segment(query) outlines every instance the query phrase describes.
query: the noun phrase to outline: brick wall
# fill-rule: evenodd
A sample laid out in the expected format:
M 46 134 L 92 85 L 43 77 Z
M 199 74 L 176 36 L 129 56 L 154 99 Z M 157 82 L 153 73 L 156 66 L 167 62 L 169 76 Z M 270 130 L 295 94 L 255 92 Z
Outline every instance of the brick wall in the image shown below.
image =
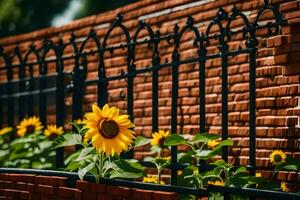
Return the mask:
M 0 174 L 0 199 L 23 200 L 39 200 L 43 199 L 60 200 L 95 200 L 99 199 L 106 200 L 118 200 L 116 199 L 129 200 L 175 200 L 179 199 L 179 194 L 172 192 L 168 192 L 145 190 L 115 186 L 111 185 L 91 183 L 84 181 L 77 180 L 75 188 L 68 185 L 68 178 L 64 177 L 35 175 L 27 174 Z
M 292 156 L 300 158 L 300 129 L 299 125 L 300 107 L 300 63 L 300 1 L 288 1 L 278 0 L 271 3 L 279 2 L 281 11 L 290 24 L 284 27 L 281 35 L 270 38 L 261 38 L 258 50 L 256 87 L 257 85 L 257 116 L 256 120 L 257 130 L 257 165 L 262 168 L 269 167 L 268 156 L 273 149 L 282 149 Z M 153 0 L 145 0 L 105 13 L 81 19 L 61 27 L 52 27 L 25 34 L 0 39 L 0 44 L 6 52 L 11 52 L 18 43 L 22 53 L 26 52 L 30 44 L 41 45 L 42 38 L 47 37 L 57 41 L 60 35 L 65 41 L 69 39 L 72 32 L 76 34 L 79 43 L 85 38 L 92 26 L 99 37 L 103 37 L 117 13 L 122 13 L 124 17 L 124 23 L 133 35 L 138 24 L 138 20 L 143 20 L 151 25 L 154 30 L 158 29 L 164 35 L 172 31 L 175 22 L 181 27 L 185 24 L 187 15 L 192 15 L 197 26 L 203 31 L 209 22 L 214 18 L 219 7 L 223 6 L 228 12 L 234 4 L 243 11 L 253 20 L 258 10 L 264 4 L 263 0 L 242 1 L 228 0 L 217 1 L 209 0 L 196 1 L 186 0 L 159 1 Z M 236 164 L 246 165 L 248 161 L 249 143 L 248 136 L 249 106 L 249 73 L 248 56 L 240 55 L 229 60 L 229 135 L 236 142 L 230 153 L 230 160 Z M 179 124 L 178 131 L 191 134 L 199 132 L 198 64 L 180 65 L 179 86 Z M 206 98 L 207 128 L 210 133 L 221 133 L 221 68 L 220 59 L 207 61 L 206 70 Z M 137 134 L 143 134 L 150 137 L 151 132 L 151 111 L 152 107 L 151 74 L 135 77 L 134 98 L 134 114 Z M 162 69 L 159 73 L 159 129 L 170 129 L 171 97 L 171 69 Z M 118 106 L 126 113 L 126 81 L 111 81 L 109 85 L 109 104 Z M 126 50 L 114 52 L 113 57 L 107 53 L 105 63 L 108 76 L 121 74 L 122 69 L 126 71 Z M 136 51 L 136 67 L 141 68 L 151 65 L 151 51 L 141 44 Z M 182 39 L 180 50 L 182 59 L 193 57 L 197 52 L 192 46 L 192 33 L 187 33 Z M 97 56 L 88 56 L 88 80 L 97 78 Z M 89 110 L 89 106 L 97 100 L 96 87 L 87 87 L 84 110 Z M 161 43 L 160 48 L 161 60 L 171 60 L 171 53 L 174 47 L 166 43 Z M 299 173 L 279 173 L 278 178 L 284 180 L 299 181 Z M 108 44 L 116 44 L 124 41 L 124 37 L 120 31 L 115 31 Z M 230 48 L 235 48 L 240 45 L 244 45 L 240 35 L 236 35 L 230 44 Z M 48 121 L 52 123 L 55 119 L 54 107 L 50 105 L 48 111 L 49 115 Z M 147 153 L 146 149 L 139 149 L 135 154 L 136 158 L 143 158 Z M 66 71 L 71 71 L 73 67 L 73 60 L 64 62 Z M 70 112 L 72 102 L 70 95 L 66 97 L 67 112 Z M 236 28 L 242 26 L 241 21 L 237 20 L 231 27 Z M 216 44 L 212 44 L 208 52 L 217 52 Z M 55 63 L 49 63 L 50 73 L 55 71 Z M 261 20 L 269 20 L 272 16 L 266 13 Z M 86 50 L 96 47 L 94 43 L 88 43 Z M 69 55 L 72 49 L 65 49 L 65 55 Z M 264 171 L 266 176 L 270 175 L 269 171 Z M 3 72 L 0 78 L 5 79 Z M 140 37 L 146 37 L 143 32 Z M 15 69 L 15 78 L 18 73 Z M 70 120 L 70 114 L 66 121 Z M 121 96 L 125 95 L 125 99 Z

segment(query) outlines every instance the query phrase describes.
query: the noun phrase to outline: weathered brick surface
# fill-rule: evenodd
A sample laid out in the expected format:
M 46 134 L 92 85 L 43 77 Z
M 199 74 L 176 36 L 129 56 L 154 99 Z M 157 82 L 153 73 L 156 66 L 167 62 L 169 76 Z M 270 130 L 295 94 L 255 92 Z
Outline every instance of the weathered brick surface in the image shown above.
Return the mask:
M 257 56 L 256 80 L 257 130 L 257 167 L 269 167 L 268 156 L 272 149 L 281 149 L 296 157 L 300 149 L 299 137 L 300 93 L 299 77 L 300 73 L 300 19 L 300 0 L 285 1 L 277 0 L 270 3 L 280 3 L 280 10 L 288 21 L 289 25 L 283 27 L 281 35 L 261 39 Z M 24 56 L 31 42 L 41 47 L 43 37 L 47 36 L 57 42 L 59 33 L 64 41 L 69 40 L 71 31 L 83 40 L 92 26 L 102 40 L 117 13 L 124 13 L 124 23 L 133 37 L 140 19 L 142 19 L 164 35 L 172 31 L 174 22 L 181 27 L 186 23 L 186 16 L 192 15 L 195 23 L 201 31 L 205 30 L 209 21 L 213 19 L 221 5 L 229 12 L 233 4 L 247 13 L 250 19 L 254 20 L 258 10 L 263 4 L 264 0 L 242 1 L 229 0 L 225 1 L 202 1 L 205 3 L 199 3 L 189 0 L 164 1 L 144 0 L 106 13 L 81 19 L 64 26 L 38 30 L 31 33 L 0 39 L 0 45 L 3 46 L 5 52 L 12 52 L 17 43 Z M 229 88 L 229 135 L 236 141 L 235 148 L 231 152 L 235 164 L 248 164 L 249 104 L 249 71 L 248 56 L 244 54 L 228 59 Z M 196 134 L 199 130 L 199 67 L 197 63 L 183 65 L 179 66 L 179 88 L 178 131 L 185 133 Z M 222 133 L 221 124 L 221 59 L 214 59 L 206 61 L 206 108 L 206 126 L 209 133 Z M 151 136 L 152 110 L 152 81 L 151 74 L 138 75 L 134 81 L 134 113 L 137 135 Z M 171 68 L 166 68 L 159 71 L 159 129 L 170 129 L 171 115 Z M 107 76 L 119 75 L 126 70 L 126 50 L 118 49 L 112 55 L 105 53 L 105 63 Z M 108 84 L 109 93 L 108 101 L 111 105 L 118 106 L 124 114 L 126 110 L 126 80 L 112 81 Z M 191 41 L 194 36 L 191 32 L 187 32 L 181 39 L 180 49 L 181 59 L 188 59 L 197 55 L 196 49 L 192 45 Z M 138 69 L 151 65 L 152 52 L 144 45 L 139 45 L 135 52 L 135 64 Z M 98 63 L 98 55 L 88 55 L 88 80 L 96 79 L 98 75 L 97 69 Z M 87 111 L 97 98 L 97 88 L 93 86 L 87 86 L 83 109 Z M 171 61 L 171 55 L 174 47 L 163 40 L 159 46 L 161 61 Z M 111 33 L 108 45 L 117 44 L 125 41 L 125 36 L 121 34 L 121 30 L 116 30 Z M 245 45 L 241 34 L 236 34 L 229 44 L 231 50 Z M 72 100 L 69 93 L 65 99 L 67 113 L 66 122 L 70 120 Z M 55 105 L 49 105 L 48 111 L 49 115 L 48 119 L 49 123 L 55 121 Z M 136 158 L 142 158 L 147 155 L 149 147 L 137 149 Z M 65 71 L 71 72 L 74 65 L 74 60 L 66 60 L 64 63 Z M 211 41 L 208 53 L 219 53 L 216 41 Z M 241 20 L 234 20 L 231 28 L 239 28 L 243 24 Z M 87 42 L 85 47 L 86 51 L 95 48 L 94 42 Z M 49 72 L 54 73 L 56 66 L 54 62 L 49 62 Z M 63 51 L 65 55 L 71 55 L 73 50 L 70 46 Z M 272 18 L 271 14 L 266 13 L 260 20 L 267 20 Z M 6 81 L 5 72 L 1 70 L 1 80 Z M 266 34 L 266 29 L 256 33 L 260 35 Z M 141 32 L 139 38 L 145 37 L 147 32 Z M 38 76 L 38 66 L 35 66 L 36 76 Z M 14 78 L 17 78 L 17 70 L 14 70 Z M 213 28 L 211 33 L 215 33 L 217 29 Z M 53 56 L 53 51 L 46 55 Z M 31 61 L 36 59 L 30 56 Z M 44 184 L 45 179 L 39 184 Z M 79 39 L 78 44 L 83 43 Z M 18 63 L 17 59 L 13 60 Z
M 29 175 L 35 177 L 35 178 L 33 183 L 27 183 L 26 180 L 24 182 L 18 181 L 25 175 L 15 174 L 0 174 L 0 199 L 27 200 L 44 200 L 42 199 L 53 200 L 57 199 L 60 200 L 99 200 L 97 199 L 106 200 L 118 199 L 123 200 L 130 200 L 134 199 L 139 200 L 154 200 L 169 199 L 175 200 L 179 199 L 179 194 L 172 192 L 164 192 L 145 190 L 140 190 L 132 188 L 121 187 L 101 184 L 91 183 L 84 181 L 76 181 L 76 188 L 71 188 L 66 185 L 62 187 L 62 186 L 55 184 L 58 182 L 49 182 L 46 184 L 41 185 L 40 182 L 41 178 L 36 178 L 39 176 Z M 61 177 L 43 176 L 43 180 L 52 180 L 53 178 L 67 181 L 67 178 Z M 34 188 L 33 190 L 29 189 L 28 185 L 30 185 Z M 9 179 L 12 181 L 7 181 Z

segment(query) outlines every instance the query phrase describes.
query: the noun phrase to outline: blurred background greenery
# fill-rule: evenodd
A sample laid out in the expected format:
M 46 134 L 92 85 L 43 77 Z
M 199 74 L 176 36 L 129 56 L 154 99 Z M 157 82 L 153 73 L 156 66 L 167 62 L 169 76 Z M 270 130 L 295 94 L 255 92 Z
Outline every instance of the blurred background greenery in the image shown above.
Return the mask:
M 63 25 L 75 19 L 81 18 L 87 16 L 100 13 L 117 8 L 130 3 L 136 2 L 138 0 L 0 0 L 0 37 L 18 34 L 32 31 L 36 29 L 44 28 L 50 26 L 56 26 Z

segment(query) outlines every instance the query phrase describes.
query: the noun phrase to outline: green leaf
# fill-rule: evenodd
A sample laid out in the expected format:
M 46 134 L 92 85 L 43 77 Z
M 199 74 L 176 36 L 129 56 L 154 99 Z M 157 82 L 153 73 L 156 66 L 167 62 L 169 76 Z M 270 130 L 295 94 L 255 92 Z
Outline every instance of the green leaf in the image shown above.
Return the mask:
M 211 150 L 196 150 L 196 154 L 194 156 L 199 158 L 202 159 L 208 159 L 209 157 L 209 153 L 210 155 Z
M 82 144 L 82 136 L 78 134 L 65 134 L 58 138 L 61 138 L 57 140 L 61 141 L 57 143 L 57 142 L 58 141 L 54 142 L 58 144 L 55 144 L 54 148 L 57 148 L 67 146 L 77 145 Z
M 78 175 L 81 180 L 83 180 L 83 178 L 88 172 L 94 168 L 95 164 L 94 163 L 90 163 L 90 164 L 83 168 L 80 168 L 78 171 Z
M 81 132 L 81 128 L 78 126 L 79 125 L 74 122 L 70 122 L 70 124 L 74 126 L 76 129 L 78 134 L 79 133 Z
M 219 145 L 212 150 L 211 151 L 208 155 L 208 158 L 211 158 L 221 153 L 222 147 L 225 146 L 233 146 L 233 141 L 231 140 L 223 140 Z
M 143 161 L 146 162 L 153 162 L 154 158 L 150 156 L 146 156 L 148 157 L 145 157 Z
M 206 142 L 213 140 L 215 140 L 219 138 L 219 136 L 214 134 L 200 133 L 196 135 L 195 135 L 192 140 L 191 142 L 193 143 Z
M 221 159 L 222 160 L 216 160 L 215 162 L 211 163 L 210 164 L 210 165 L 221 166 L 225 165 L 227 163 L 225 161 Z
M 87 156 L 94 150 L 96 149 L 93 147 L 86 147 L 84 148 L 83 148 L 76 160 L 76 161 L 80 161 L 86 159 Z
M 67 157 L 64 161 L 64 164 L 67 165 L 71 162 L 75 160 L 76 160 L 76 159 L 79 155 L 83 149 L 81 149 L 79 150 L 75 152 L 74 152 Z
M 165 141 L 164 144 L 166 146 L 175 146 L 183 144 L 188 145 L 188 143 L 189 145 L 188 140 L 185 139 L 181 136 L 177 134 L 173 134 L 173 135 L 168 136 Z
M 194 151 L 189 151 L 187 152 L 181 152 L 177 154 L 177 158 L 179 163 L 192 163 L 193 158 L 191 157 L 197 153 Z
M 114 164 L 113 170 L 110 174 L 110 178 L 119 178 L 132 179 L 141 177 L 145 175 L 144 169 L 145 168 L 138 163 L 134 162 L 129 162 L 125 160 L 121 160 L 121 159 L 113 162 Z
M 283 170 L 284 168 L 284 170 L 293 171 L 300 171 L 300 161 L 293 158 L 294 157 L 287 156 L 286 162 L 285 162 L 281 164 L 276 166 L 275 169 L 277 171 Z
M 248 181 L 239 177 L 230 177 L 229 180 L 229 184 L 234 186 L 237 187 L 243 187 L 243 186 L 247 185 Z
M 235 174 L 243 173 L 247 171 L 247 168 L 244 166 L 242 166 L 238 168 L 235 172 Z
M 161 148 L 158 146 L 154 145 L 153 147 L 152 145 L 150 149 L 152 153 L 160 153 L 161 152 Z
M 142 136 L 138 136 L 135 140 L 134 147 L 138 147 L 146 145 L 150 143 L 151 141 L 151 139 L 146 138 Z

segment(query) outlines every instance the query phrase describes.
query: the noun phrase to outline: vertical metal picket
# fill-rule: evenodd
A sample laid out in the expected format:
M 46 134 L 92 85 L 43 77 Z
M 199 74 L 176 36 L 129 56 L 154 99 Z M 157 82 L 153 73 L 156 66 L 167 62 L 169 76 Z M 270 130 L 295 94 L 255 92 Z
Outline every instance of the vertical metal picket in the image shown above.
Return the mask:
M 32 91 L 34 91 L 34 84 L 33 69 L 33 65 L 31 64 L 30 63 L 29 68 L 30 77 L 28 81 L 26 81 L 26 88 L 29 93 L 26 99 L 27 104 L 28 106 L 27 110 L 28 116 L 33 116 L 34 114 L 34 94 L 33 96 Z
M 98 104 L 101 108 L 102 107 L 107 103 L 108 94 L 107 93 L 107 87 L 108 83 L 106 79 L 105 65 L 104 62 L 104 53 L 105 53 L 104 49 L 101 48 L 99 52 L 100 56 L 99 57 L 98 77 L 99 80 L 97 84 Z
M 171 120 L 171 133 L 176 135 L 177 131 L 177 111 L 178 101 L 177 103 L 178 97 L 178 70 L 180 58 L 180 55 L 178 51 L 179 41 L 179 36 L 178 32 L 179 28 L 177 24 L 175 24 L 174 29 L 174 42 L 175 48 L 172 54 L 172 91 Z M 176 186 L 177 182 L 177 146 L 172 146 L 171 149 L 171 184 Z
M 7 102 L 7 125 L 11 127 L 15 126 L 14 125 L 14 117 L 15 111 L 14 102 L 14 98 L 10 95 L 12 95 L 14 91 L 13 90 L 13 86 L 11 81 L 13 80 L 12 60 L 12 58 L 8 57 L 7 57 L 6 61 L 7 71 L 7 97 L 8 95 Z M 9 112 L 8 110 L 9 108 Z
M 206 87 L 205 80 L 206 74 L 205 76 L 206 58 L 207 51 L 206 46 L 206 44 L 207 40 L 206 42 L 203 34 L 202 37 L 199 42 L 200 44 L 198 52 L 197 51 L 199 58 L 199 116 L 199 126 L 200 133 L 205 133 L 206 131 L 206 114 L 205 107 L 206 103 L 205 96 L 205 89 Z M 205 162 L 204 160 L 200 160 L 200 171 L 203 171 L 205 167 Z
M 39 71 L 40 75 L 39 80 L 39 117 L 42 123 L 45 124 L 46 124 L 47 114 L 47 97 L 45 91 L 45 90 L 47 86 L 47 80 L 46 75 L 48 71 L 48 68 L 46 60 L 46 56 L 49 50 L 51 43 L 46 38 L 43 42 L 43 47 L 44 51 L 40 62 L 41 63 Z
M 73 85 L 73 89 L 72 102 L 73 102 L 72 107 L 72 119 L 75 120 L 80 119 L 82 116 L 83 112 L 82 108 L 83 104 L 83 100 L 85 81 L 87 74 L 87 60 L 86 55 L 83 54 L 83 48 L 87 40 L 88 39 L 85 40 L 78 51 L 75 41 L 75 38 L 71 38 L 73 43 L 74 50 L 75 56 L 75 65 L 72 73 L 73 77 L 72 81 Z
M 73 76 L 73 86 L 74 86 L 73 90 L 73 94 L 72 99 L 73 97 L 72 114 L 73 120 L 76 120 L 82 117 L 83 112 L 82 108 L 83 104 L 84 86 L 85 86 L 84 82 L 86 78 L 87 72 L 87 59 L 85 56 L 81 56 L 77 54 L 76 57 L 78 56 L 78 59 L 80 59 L 77 66 L 74 67 Z
M 56 62 L 56 125 L 58 126 L 62 126 L 64 125 L 65 113 L 65 96 L 64 91 L 65 87 L 64 80 L 64 63 L 62 59 L 64 46 L 62 38 L 59 38 L 59 40 L 58 44 L 55 49 L 57 59 Z M 56 168 L 60 168 L 64 166 L 64 149 L 65 148 L 61 147 L 56 150 L 56 160 L 55 165 L 56 163 Z
M 17 49 L 16 47 L 15 51 L 16 55 L 20 61 L 20 63 L 18 67 L 18 75 L 19 83 L 18 81 L 19 87 L 19 93 L 25 92 L 26 90 L 26 81 L 24 80 L 26 76 L 25 73 L 25 64 L 22 58 L 21 54 L 18 47 Z M 25 116 L 25 113 L 26 105 L 24 105 L 24 103 L 26 100 L 26 96 L 25 96 L 21 94 L 18 99 L 18 118 L 20 122 Z
M 159 107 L 158 101 L 159 97 L 158 96 L 158 67 L 160 63 L 160 58 L 158 48 L 159 40 L 160 36 L 160 32 L 158 31 L 157 31 L 154 36 L 153 47 L 152 64 L 153 68 L 152 75 L 152 132 L 154 132 L 158 131 L 158 105 Z

